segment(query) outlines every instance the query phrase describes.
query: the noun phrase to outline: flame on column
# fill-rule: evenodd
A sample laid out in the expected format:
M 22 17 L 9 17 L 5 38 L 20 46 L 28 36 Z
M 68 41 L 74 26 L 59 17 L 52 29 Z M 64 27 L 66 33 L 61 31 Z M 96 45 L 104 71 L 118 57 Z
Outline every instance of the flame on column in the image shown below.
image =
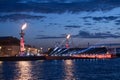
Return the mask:
M 71 35 L 69 33 L 66 38 L 69 39 Z
M 23 30 L 27 27 L 27 23 L 25 23 L 24 25 L 23 23 L 22 30 Z

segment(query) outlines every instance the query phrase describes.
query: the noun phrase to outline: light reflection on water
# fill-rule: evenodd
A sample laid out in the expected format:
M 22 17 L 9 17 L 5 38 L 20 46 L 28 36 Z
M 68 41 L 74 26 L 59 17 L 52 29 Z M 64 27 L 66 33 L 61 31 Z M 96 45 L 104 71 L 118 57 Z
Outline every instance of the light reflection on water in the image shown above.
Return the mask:
M 31 61 L 12 61 L 14 62 L 10 61 L 0 62 L 0 80 L 97 80 L 108 80 L 110 79 L 115 80 L 119 80 L 120 78 L 120 59 L 96 60 L 91 59 L 93 60 L 49 60 Z
M 69 79 L 75 80 L 74 75 L 73 71 L 74 73 L 74 64 L 72 60 L 65 60 L 64 63 L 65 76 L 65 79 L 63 80 L 71 80 Z
M 0 65 L 4 62 L 0 61 Z
M 16 71 L 17 77 L 14 77 L 14 80 L 16 79 L 19 80 L 28 80 L 32 79 L 31 69 L 32 65 L 31 62 L 27 61 L 29 62 L 25 61 L 19 61 L 21 62 L 16 62 L 17 72 Z

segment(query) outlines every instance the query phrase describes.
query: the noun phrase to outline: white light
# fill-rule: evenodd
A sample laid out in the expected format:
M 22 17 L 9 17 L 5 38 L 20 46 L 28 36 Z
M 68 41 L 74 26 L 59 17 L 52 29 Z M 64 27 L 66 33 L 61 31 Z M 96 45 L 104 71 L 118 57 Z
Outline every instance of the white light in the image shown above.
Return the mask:
M 2 48 L 2 46 L 0 46 L 0 51 Z
M 23 30 L 27 27 L 27 23 L 25 23 L 24 25 L 23 23 L 22 30 Z
M 66 38 L 69 39 L 70 38 L 70 34 L 68 34 Z

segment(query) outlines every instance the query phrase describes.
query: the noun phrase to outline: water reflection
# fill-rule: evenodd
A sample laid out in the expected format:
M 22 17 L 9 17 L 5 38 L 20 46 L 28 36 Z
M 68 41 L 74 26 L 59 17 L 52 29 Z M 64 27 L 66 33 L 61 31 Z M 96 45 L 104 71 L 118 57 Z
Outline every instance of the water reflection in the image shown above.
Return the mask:
M 74 71 L 74 64 L 72 60 L 65 60 L 64 63 L 65 76 L 64 80 L 75 80 Z
M 0 65 L 2 65 L 2 63 L 4 62 L 0 61 Z
M 27 61 L 21 61 L 16 63 L 17 71 L 17 77 L 14 78 L 15 80 L 17 78 L 17 80 L 31 80 L 32 78 L 31 67 L 31 65 L 32 67 L 31 62 Z
M 111 59 L 109 60 L 57 60 L 53 61 L 55 60 L 36 61 L 16 61 L 18 62 L 10 61 L 6 61 L 0 62 L 0 80 L 97 80 L 95 79 L 100 80 L 119 80 L 120 78 L 120 59 Z
M 3 72 L 2 65 L 3 67 L 3 62 L 1 60 L 0 62 L 0 74 L 4 73 Z M 0 75 L 0 80 L 3 78 L 3 75 Z

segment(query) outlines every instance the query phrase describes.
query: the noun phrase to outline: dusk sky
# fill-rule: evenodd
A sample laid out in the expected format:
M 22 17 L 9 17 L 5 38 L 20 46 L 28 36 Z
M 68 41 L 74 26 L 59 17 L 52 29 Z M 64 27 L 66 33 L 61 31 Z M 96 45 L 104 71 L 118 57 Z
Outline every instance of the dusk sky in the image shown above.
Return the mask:
M 28 44 L 38 47 L 54 47 L 56 42 L 62 42 L 65 38 L 67 34 L 71 34 L 72 41 L 74 47 L 78 47 L 82 45 L 87 45 L 88 41 L 92 46 L 92 44 L 115 43 L 119 43 L 120 41 L 120 0 L 0 0 L 0 36 L 13 36 L 18 38 L 19 40 L 20 36 L 19 34 L 20 32 L 21 26 L 26 22 L 28 25 L 24 32 L 25 32 L 25 43 Z

